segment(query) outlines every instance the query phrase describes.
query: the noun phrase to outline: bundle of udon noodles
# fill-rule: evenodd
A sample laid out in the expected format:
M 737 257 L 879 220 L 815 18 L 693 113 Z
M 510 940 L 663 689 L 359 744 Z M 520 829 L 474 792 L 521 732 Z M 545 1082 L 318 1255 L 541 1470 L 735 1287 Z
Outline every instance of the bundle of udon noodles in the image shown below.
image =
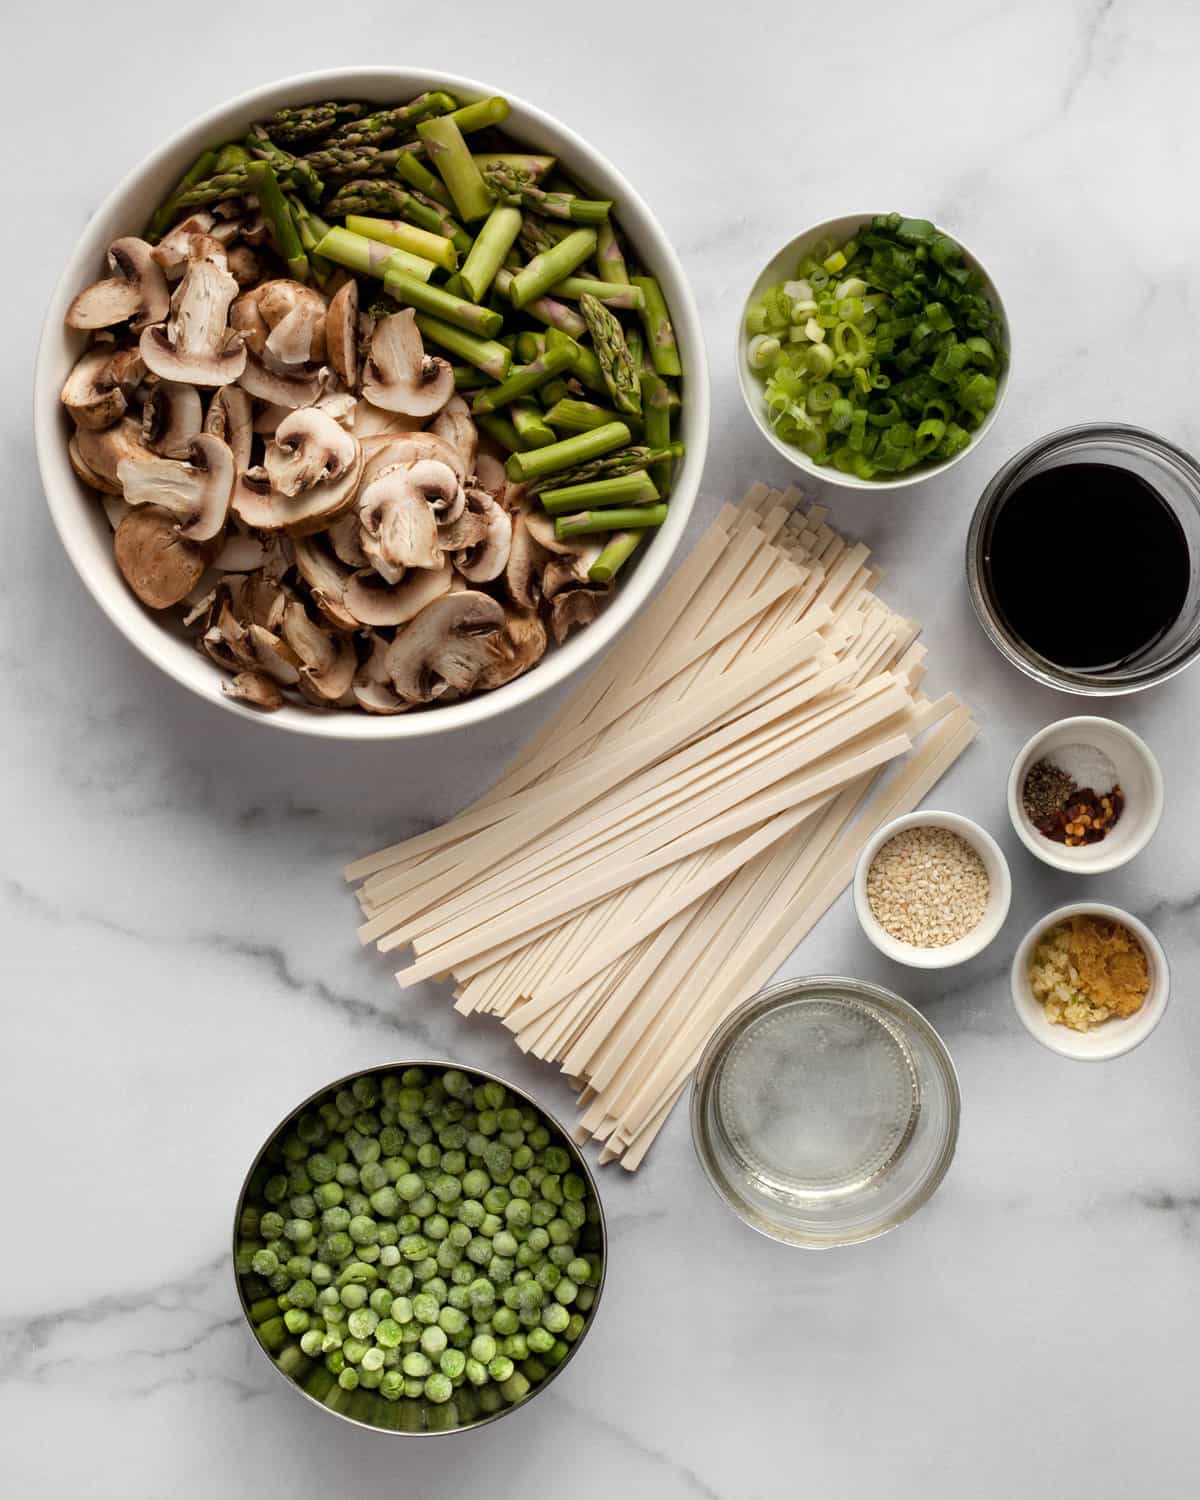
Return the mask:
M 495 1015 L 528 1053 L 556 1062 L 581 1091 L 577 1139 L 603 1142 L 601 1158 L 635 1170 L 686 1085 L 707 1039 L 725 1016 L 770 977 L 847 885 L 866 839 L 889 819 L 915 807 L 975 736 L 969 713 L 951 694 L 931 703 L 921 692 L 924 652 L 915 626 L 878 600 L 866 548 L 837 536 L 820 508 L 798 509 L 799 496 L 758 486 L 736 507 L 727 505 L 685 562 L 589 678 L 485 796 L 446 824 L 349 866 L 366 919 L 359 936 L 387 953 L 411 947 L 415 960 L 397 975 L 401 987 L 452 976 L 458 1012 Z

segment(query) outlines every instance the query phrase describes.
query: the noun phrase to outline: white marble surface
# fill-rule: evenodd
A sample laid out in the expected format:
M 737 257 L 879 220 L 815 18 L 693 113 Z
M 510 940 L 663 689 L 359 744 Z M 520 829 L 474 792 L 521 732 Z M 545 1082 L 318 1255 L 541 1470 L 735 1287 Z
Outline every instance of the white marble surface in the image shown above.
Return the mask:
M 2 720 L 3 1231 L 0 1235 L 0 1465 L 7 1493 L 67 1497 L 402 1495 L 760 1500 L 790 1495 L 1181 1500 L 1196 1493 L 1200 1254 L 1197 788 L 1195 749 L 1200 673 L 1114 708 L 1158 750 L 1167 779 L 1168 818 L 1135 865 L 1088 887 L 1150 920 L 1174 962 L 1176 998 L 1153 1040 L 1126 1060 L 1090 1068 L 1042 1052 L 1020 1031 L 1007 999 L 1008 956 L 1029 921 L 1079 887 L 1031 861 L 1006 826 L 1002 781 L 1018 743 L 1073 702 L 1033 688 L 1000 663 L 973 624 L 962 581 L 961 548 L 973 498 L 1002 458 L 1039 433 L 1075 419 L 1122 417 L 1200 449 L 1194 353 L 1200 14 L 1183 0 L 874 4 L 839 10 L 759 2 L 549 8 L 513 3 L 289 5 L 283 13 L 215 0 L 185 9 L 63 3 L 9 12 L 0 120 L 9 221 L 2 242 L 6 579 L 1 593 Z M 876 545 L 891 600 L 924 618 L 937 687 L 955 685 L 976 705 L 985 733 L 936 798 L 983 821 L 1006 845 L 1016 881 L 1011 919 L 991 952 L 947 978 L 896 970 L 861 940 L 845 898 L 791 961 L 789 972 L 841 970 L 890 983 L 923 1007 L 952 1047 L 965 1094 L 961 1149 L 940 1194 L 900 1232 L 860 1249 L 814 1256 L 786 1250 L 743 1230 L 702 1184 L 680 1109 L 639 1176 L 604 1175 L 613 1256 L 602 1316 L 566 1378 L 504 1426 L 439 1444 L 400 1445 L 315 1414 L 270 1375 L 240 1322 L 226 1256 L 231 1201 L 253 1147 L 297 1098 L 341 1071 L 416 1052 L 446 1053 L 512 1073 L 565 1113 L 567 1088 L 519 1059 L 496 1029 L 455 1020 L 437 989 L 399 996 L 384 961 L 357 948 L 341 860 L 450 812 L 485 782 L 530 726 L 509 721 L 468 741 L 370 751 L 276 737 L 197 703 L 135 656 L 78 588 L 44 509 L 28 434 L 27 391 L 41 308 L 70 242 L 101 195 L 155 140 L 222 96 L 294 70 L 369 59 L 445 66 L 526 93 L 578 127 L 636 180 L 674 238 L 703 307 L 713 372 L 715 424 L 698 524 L 751 477 L 787 479 L 741 409 L 729 360 L 738 302 L 761 261 L 802 225 L 835 213 L 895 206 L 943 220 L 979 251 L 1005 294 L 1017 340 L 1013 390 L 986 448 L 914 495 L 835 501 L 835 518 Z

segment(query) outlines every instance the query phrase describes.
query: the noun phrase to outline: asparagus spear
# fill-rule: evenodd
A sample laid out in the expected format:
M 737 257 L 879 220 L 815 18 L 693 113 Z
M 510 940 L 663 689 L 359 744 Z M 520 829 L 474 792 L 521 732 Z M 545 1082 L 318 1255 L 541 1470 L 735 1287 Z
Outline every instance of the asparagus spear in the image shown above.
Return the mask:
M 642 318 L 651 359 L 658 374 L 677 377 L 682 373 L 675 336 L 664 297 L 658 282 L 653 277 L 635 276 L 631 282 L 643 292 L 644 300 Z
M 573 276 L 566 278 L 551 289 L 554 295 L 571 300 L 577 300 L 586 294 L 591 296 L 608 307 L 640 311 L 644 304 L 644 297 L 639 289 L 628 284 L 618 284 L 590 278 Z
M 664 380 L 654 372 L 641 374 L 640 383 L 646 443 L 659 451 L 669 449 L 671 439 L 671 413 L 669 388 Z M 663 494 L 669 491 L 671 479 L 671 459 L 667 457 L 656 461 L 651 471 L 655 482 Z
M 199 155 L 172 191 L 152 216 L 146 232 L 146 238 L 151 244 L 156 243 L 173 223 L 178 211 L 178 203 L 180 196 L 197 183 L 209 177 L 216 165 L 218 154 L 216 150 L 207 150 Z
M 475 424 L 481 431 L 485 432 L 510 453 L 518 452 L 523 448 L 524 444 L 512 421 L 505 417 L 495 413 L 477 414 L 474 418 Z
M 596 246 L 596 233 L 590 229 L 577 229 L 552 248 L 534 257 L 523 269 L 516 273 L 510 291 L 510 299 L 515 307 L 520 308 L 549 291 L 550 287 L 568 276 L 593 254 Z
M 285 145 L 294 146 L 319 139 L 343 123 L 361 117 L 368 106 L 358 101 L 326 101 L 312 105 L 280 109 L 265 123 L 267 131 L 273 139 Z
M 549 297 L 539 297 L 528 303 L 522 311 L 550 327 L 556 328 L 576 339 L 586 332 L 586 324 L 583 319 L 564 303 Z M 493 285 L 501 295 L 509 297 L 514 274 L 510 269 L 502 268 L 496 273 Z
M 402 214 L 412 201 L 412 193 L 398 184 L 381 180 L 363 179 L 344 183 L 325 205 L 325 212 L 329 218 L 344 218 L 347 214 L 370 215 L 387 215 Z
M 520 153 L 498 152 L 475 153 L 475 161 L 482 173 L 493 167 L 511 168 L 525 178 L 538 182 L 556 166 L 556 158 L 550 156 Z
M 495 381 L 503 381 L 511 368 L 511 353 L 502 343 L 489 339 L 482 339 L 438 318 L 419 312 L 416 316 L 416 323 L 422 334 L 456 357 L 478 368 Z
M 340 125 L 332 134 L 329 144 L 333 146 L 378 146 L 383 142 L 429 116 L 449 113 L 456 108 L 456 102 L 447 92 L 433 91 L 419 95 L 407 104 L 392 109 L 382 110 Z
M 385 177 L 395 169 L 400 158 L 409 153 L 405 147 L 386 149 L 374 146 L 352 146 L 338 144 L 308 152 L 302 160 L 332 184 L 340 184 L 356 178 L 372 179 Z
M 227 143 L 218 151 L 213 170 L 215 176 L 244 166 L 254 158 L 249 150 L 240 143 Z
M 593 351 L 559 330 L 551 329 L 546 335 L 547 343 L 553 345 L 565 342 L 565 347 L 569 347 L 573 360 L 572 369 L 573 373 L 580 383 L 596 393 L 607 396 L 608 390 L 598 358 Z
M 510 412 L 513 425 L 521 441 L 521 447 L 525 449 L 544 447 L 556 442 L 556 435 L 546 423 L 536 403 L 526 398 L 522 398 L 511 403 Z
M 552 221 L 540 220 L 534 216 L 525 216 L 518 237 L 518 245 L 524 255 L 529 258 L 551 249 L 571 232 L 564 225 Z
M 569 365 L 569 352 L 560 349 L 543 353 L 530 362 L 515 368 L 499 385 L 481 390 L 472 403 L 472 414 L 485 414 L 493 412 L 536 389 L 547 381 L 562 373 Z
M 555 535 L 561 540 L 577 536 L 621 530 L 627 530 L 657 527 L 665 521 L 668 511 L 666 503 L 659 503 L 636 508 L 587 511 L 575 515 L 559 516 L 555 521 Z
M 574 485 L 550 487 L 540 492 L 539 498 L 547 514 L 558 515 L 576 512 L 582 508 L 605 509 L 622 506 L 636 506 L 656 502 L 660 499 L 660 493 L 645 469 L 638 469 L 627 474 Z
M 423 282 L 428 281 L 435 268 L 432 262 L 413 255 L 409 252 L 355 233 L 338 225 L 329 229 L 317 246 L 318 254 L 359 274 L 384 278 L 389 271 L 402 273 Z
M 458 108 L 450 114 L 461 133 L 466 134 L 492 126 L 500 125 L 509 116 L 510 108 L 508 100 L 501 96 L 492 96 Z
M 264 161 L 253 161 L 244 168 L 250 191 L 257 197 L 261 211 L 271 227 L 272 237 L 277 252 L 287 265 L 290 274 L 294 279 L 304 282 L 308 280 L 309 266 L 290 208 L 270 164 Z
M 588 576 L 590 581 L 598 583 L 609 583 L 624 563 L 640 544 L 647 534 L 645 529 L 613 533 L 589 570 Z
M 315 278 L 322 289 L 335 268 L 334 263 L 319 254 L 317 247 L 322 239 L 329 233 L 330 226 L 316 214 L 294 193 L 287 193 L 287 198 L 299 236 Z
M 664 450 L 656 450 L 645 444 L 632 445 L 591 460 L 577 463 L 567 471 L 556 474 L 553 482 L 540 475 L 534 476 L 528 483 L 529 494 L 537 494 L 551 482 L 558 485 L 580 483 L 603 477 L 614 477 L 627 474 L 638 468 L 648 468 L 666 458 L 679 458 L 683 452 L 683 443 L 676 442 Z
M 418 147 L 414 145 L 400 154 L 395 167 L 396 175 L 413 187 L 433 199 L 447 209 L 452 207 L 450 196 L 443 183 L 432 174 L 416 154 Z
M 569 398 L 561 398 L 545 413 L 545 420 L 552 427 L 568 435 L 591 430 L 623 419 L 617 412 L 595 403 Z
M 488 384 L 488 378 L 482 371 L 468 364 L 456 364 L 452 367 L 457 391 L 472 391 L 481 389 Z
M 448 115 L 422 122 L 418 127 L 418 134 L 426 146 L 432 166 L 442 178 L 460 215 L 468 222 L 486 217 L 492 207 L 492 196 L 474 160 L 458 125 Z
M 314 206 L 319 206 L 325 190 L 324 184 L 316 169 L 308 160 L 294 156 L 275 144 L 259 124 L 251 127 L 245 141 L 245 147 L 252 157 L 267 161 L 271 166 L 280 180 L 287 180 Z
M 460 276 L 467 295 L 474 301 L 481 301 L 488 291 L 507 254 L 514 242 L 523 218 L 519 210 L 498 203 L 492 209 L 486 221 L 481 228 L 461 269 Z
M 506 466 L 507 477 L 516 483 L 540 479 L 583 465 L 628 443 L 630 436 L 629 427 L 622 422 L 613 422 L 602 427 L 574 435 L 527 455 L 513 455 Z
M 430 285 L 390 266 L 385 270 L 383 279 L 386 290 L 400 302 L 441 319 L 448 323 L 484 338 L 490 338 L 500 332 L 503 322 L 500 314 L 451 294 L 440 287 Z
M 613 404 L 620 413 L 641 413 L 641 396 L 637 373 L 626 343 L 620 322 L 608 308 L 589 292 L 580 296 L 580 310 L 588 326 L 593 349 L 599 361 Z
M 345 223 L 349 231 L 397 248 L 403 249 L 452 273 L 457 266 L 458 256 L 451 241 L 443 236 L 431 233 L 403 220 L 372 217 L 347 214 Z
M 223 199 L 254 191 L 247 176 L 247 166 L 240 166 L 223 173 L 214 175 L 197 182 L 175 195 L 175 211 L 205 206 Z
M 606 219 L 612 207 L 612 200 L 586 200 L 567 193 L 546 191 L 512 167 L 493 165 L 486 168 L 483 175 L 488 186 L 502 201 L 526 209 L 543 217 L 562 219 L 585 224 L 600 224 Z
M 607 219 L 598 228 L 597 257 L 600 277 L 604 282 L 619 285 L 628 284 L 629 278 L 623 255 L 612 223 Z

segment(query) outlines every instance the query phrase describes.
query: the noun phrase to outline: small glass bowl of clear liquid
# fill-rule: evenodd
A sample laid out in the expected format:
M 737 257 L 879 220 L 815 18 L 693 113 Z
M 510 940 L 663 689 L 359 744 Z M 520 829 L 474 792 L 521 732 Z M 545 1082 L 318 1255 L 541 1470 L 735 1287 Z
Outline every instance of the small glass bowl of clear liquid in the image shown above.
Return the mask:
M 954 1065 L 940 1036 L 916 1009 L 883 987 L 844 977 L 816 976 L 770 985 L 730 1015 L 710 1039 L 694 1077 L 691 1105 L 692 1135 L 700 1162 L 714 1189 L 748 1225 L 769 1237 L 805 1248 L 821 1248 L 867 1241 L 894 1228 L 929 1198 L 943 1179 L 955 1151 L 961 1099 Z

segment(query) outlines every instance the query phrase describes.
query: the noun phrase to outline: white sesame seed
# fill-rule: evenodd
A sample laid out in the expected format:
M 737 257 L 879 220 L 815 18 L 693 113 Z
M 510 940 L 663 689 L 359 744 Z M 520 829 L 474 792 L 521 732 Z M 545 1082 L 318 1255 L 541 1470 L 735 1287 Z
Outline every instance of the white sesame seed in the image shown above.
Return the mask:
M 918 947 L 939 947 L 953 943 L 971 931 L 984 916 L 990 891 L 988 873 L 976 851 L 952 830 L 929 826 L 917 826 L 900 831 L 880 848 L 869 867 L 866 883 L 868 902 L 877 921 L 894 939 Z

